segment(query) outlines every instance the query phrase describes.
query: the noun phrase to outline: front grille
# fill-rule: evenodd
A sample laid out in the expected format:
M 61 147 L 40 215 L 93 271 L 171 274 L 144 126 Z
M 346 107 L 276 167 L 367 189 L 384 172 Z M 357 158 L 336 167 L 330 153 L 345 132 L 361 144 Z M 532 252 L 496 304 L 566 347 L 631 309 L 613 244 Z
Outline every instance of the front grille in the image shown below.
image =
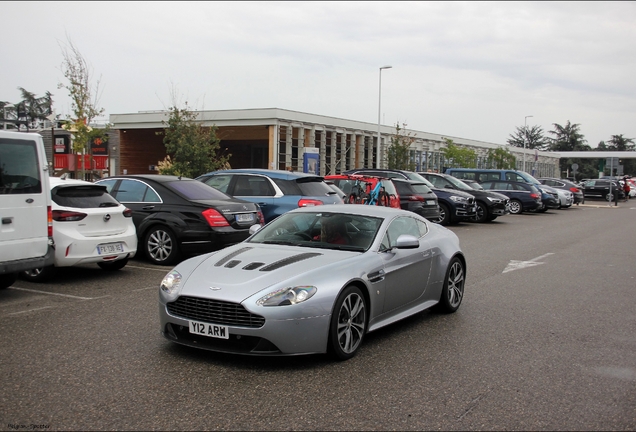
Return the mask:
M 185 296 L 181 296 L 174 302 L 167 303 L 167 310 L 173 316 L 191 320 L 223 325 L 253 328 L 259 328 L 263 326 L 265 322 L 265 318 L 261 316 L 248 312 L 242 305 L 230 302 L 193 297 Z

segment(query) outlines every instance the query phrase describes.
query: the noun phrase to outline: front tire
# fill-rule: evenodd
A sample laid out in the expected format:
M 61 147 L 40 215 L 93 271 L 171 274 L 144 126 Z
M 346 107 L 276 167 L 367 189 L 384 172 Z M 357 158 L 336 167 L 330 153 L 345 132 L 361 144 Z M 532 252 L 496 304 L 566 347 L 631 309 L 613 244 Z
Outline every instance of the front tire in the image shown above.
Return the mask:
M 446 204 L 439 203 L 439 215 L 438 219 L 433 223 L 436 223 L 445 226 L 450 224 L 451 220 L 451 215 L 450 210 Z
M 446 274 L 439 304 L 439 310 L 444 313 L 454 313 L 460 306 L 464 295 L 465 275 L 465 267 L 463 263 L 459 258 L 455 257 L 450 261 Z
M 355 356 L 363 340 L 366 333 L 367 319 L 367 304 L 361 290 L 355 286 L 347 286 L 337 298 L 331 318 L 329 334 L 329 351 L 339 360 L 347 360 Z
M 46 266 L 48 267 L 38 268 L 26 271 L 20 273 L 20 277 L 25 280 L 32 282 L 45 282 L 51 278 L 55 271 L 55 266 Z
M 159 265 L 171 265 L 177 260 L 178 254 L 178 246 L 176 237 L 171 230 L 163 226 L 155 226 L 150 229 L 145 236 L 144 243 L 144 248 L 147 258 L 153 263 Z

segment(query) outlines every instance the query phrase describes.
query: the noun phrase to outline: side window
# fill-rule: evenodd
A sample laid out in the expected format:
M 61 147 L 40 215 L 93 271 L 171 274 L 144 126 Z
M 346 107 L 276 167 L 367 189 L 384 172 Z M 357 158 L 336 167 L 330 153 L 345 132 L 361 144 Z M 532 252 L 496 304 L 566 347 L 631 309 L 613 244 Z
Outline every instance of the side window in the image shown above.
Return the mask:
M 106 188 L 108 193 L 112 195 L 113 193 L 113 189 L 115 185 L 118 180 L 116 179 L 109 179 L 105 180 L 99 181 L 98 185 L 105 186 Z
M 416 220 L 410 217 L 399 217 L 392 221 L 387 230 L 388 239 L 389 243 L 389 247 L 394 248 L 397 244 L 397 240 L 400 235 L 407 234 L 412 235 L 419 239 L 420 235 L 420 229 L 417 224 Z
M 139 181 L 129 180 L 123 179 L 117 191 L 116 199 L 120 202 L 159 202 L 161 201 L 158 195 L 150 188 L 146 184 Z
M 421 237 L 428 233 L 428 226 L 424 222 L 417 220 L 416 221 L 419 231 L 419 237 Z
M 237 175 L 236 178 L 236 183 L 234 187 L 234 196 L 274 196 L 274 191 L 267 178 L 259 176 Z
M 232 175 L 214 175 L 205 180 L 204 183 L 216 189 L 222 191 L 220 192 L 228 193 L 228 187 L 230 182 L 232 178 Z
M 429 176 L 428 179 L 434 186 L 438 188 L 442 188 L 443 186 L 440 185 L 440 178 L 439 178 L 435 176 Z

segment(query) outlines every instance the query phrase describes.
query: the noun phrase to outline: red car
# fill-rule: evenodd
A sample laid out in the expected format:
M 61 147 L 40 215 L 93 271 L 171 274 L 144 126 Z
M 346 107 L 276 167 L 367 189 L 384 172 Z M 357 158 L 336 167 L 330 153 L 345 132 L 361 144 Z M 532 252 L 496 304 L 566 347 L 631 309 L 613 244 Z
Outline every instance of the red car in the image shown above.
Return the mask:
M 329 175 L 324 177 L 326 181 L 332 182 L 346 194 L 345 203 L 375 205 L 397 208 L 401 208 L 399 196 L 394 184 L 389 178 L 375 177 L 359 175 L 353 175 L 342 174 L 338 175 Z

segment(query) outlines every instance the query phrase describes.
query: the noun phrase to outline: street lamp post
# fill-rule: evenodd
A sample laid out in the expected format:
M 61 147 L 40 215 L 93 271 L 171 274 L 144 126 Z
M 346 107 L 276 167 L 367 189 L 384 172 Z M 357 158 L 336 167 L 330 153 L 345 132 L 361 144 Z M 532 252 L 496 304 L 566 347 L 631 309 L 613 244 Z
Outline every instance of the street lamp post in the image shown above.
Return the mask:
M 524 119 L 524 143 L 523 162 L 523 166 L 522 171 L 526 172 L 526 152 L 527 132 L 527 118 L 529 118 L 534 117 L 531 115 L 529 116 L 525 116 Z
M 381 126 L 381 74 L 383 69 L 389 69 L 393 67 L 389 65 L 386 65 L 379 68 L 379 93 L 378 116 L 378 130 L 376 148 L 376 168 L 380 169 L 380 153 L 381 145 L 380 147 L 381 138 L 381 134 L 380 130 Z

